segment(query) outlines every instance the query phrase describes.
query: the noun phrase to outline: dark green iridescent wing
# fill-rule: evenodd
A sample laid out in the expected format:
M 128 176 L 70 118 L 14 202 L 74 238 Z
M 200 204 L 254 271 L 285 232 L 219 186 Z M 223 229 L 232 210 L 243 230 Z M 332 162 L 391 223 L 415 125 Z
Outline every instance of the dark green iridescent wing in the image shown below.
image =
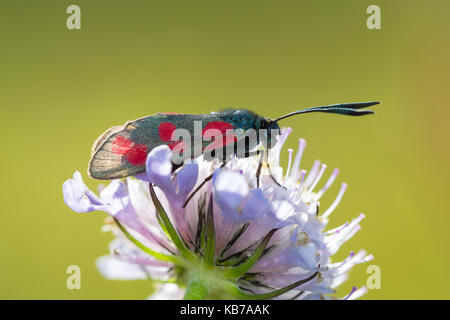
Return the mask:
M 214 113 L 206 115 L 180 114 L 166 114 L 160 113 L 150 116 L 127 122 L 125 125 L 113 127 L 108 130 L 96 141 L 94 145 L 91 159 L 89 163 L 88 172 L 91 177 L 104 180 L 122 178 L 145 172 L 145 163 L 148 153 L 154 148 L 164 144 L 169 146 L 175 152 L 177 148 L 178 141 L 171 141 L 171 135 L 175 129 L 185 129 L 192 135 L 191 150 L 194 151 L 194 125 L 201 129 L 202 136 L 207 129 L 217 129 L 223 132 L 227 129 L 231 129 L 235 128 L 237 124 L 235 119 L 227 112 L 225 113 Z M 201 154 L 183 154 L 184 159 L 189 158 L 195 158 Z M 200 150 L 203 151 L 211 142 L 204 141 Z

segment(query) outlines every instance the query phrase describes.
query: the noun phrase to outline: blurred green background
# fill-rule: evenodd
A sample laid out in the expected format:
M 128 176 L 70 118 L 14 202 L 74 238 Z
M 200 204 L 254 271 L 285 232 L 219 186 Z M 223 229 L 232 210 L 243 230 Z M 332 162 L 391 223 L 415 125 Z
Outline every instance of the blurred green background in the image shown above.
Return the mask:
M 342 172 L 337 181 L 350 184 L 345 198 L 332 216 L 330 227 L 336 226 L 364 212 L 367 216 L 362 229 L 337 255 L 344 258 L 350 250 L 364 248 L 375 256 L 373 263 L 381 267 L 381 290 L 370 290 L 364 299 L 450 299 L 449 209 L 447 201 L 449 186 L 449 82 L 450 78 L 449 1 L 365 1 L 361 0 L 291 1 L 38 1 L 8 0 L 1 3 L 0 99 L 1 165 L 0 299 L 144 299 L 152 288 L 148 281 L 116 282 L 103 279 L 94 266 L 95 259 L 106 252 L 111 236 L 100 232 L 105 213 L 75 214 L 63 204 L 62 183 L 79 169 L 93 189 L 98 183 L 87 178 L 85 173 L 92 143 L 107 127 L 156 112 L 180 112 L 207 113 L 224 107 L 244 106 L 272 118 L 301 107 L 342 102 L 382 100 L 375 116 L 355 119 L 332 115 L 314 114 L 288 119 L 282 124 L 295 128 L 287 146 L 295 148 L 299 136 L 309 142 L 303 165 L 308 169 L 315 158 L 321 159 L 331 167 L 338 166 Z M 66 267 L 73 264 L 81 266 L 82 290 L 66 290 Z M 66 29 L 66 9 L 71 3 L 81 6 L 82 30 Z M 352 286 L 366 284 L 366 265 L 356 267 L 338 295 L 345 296 Z M 371 4 L 380 5 L 382 30 L 368 30 L 366 8 Z M 321 202 L 324 207 L 331 203 L 338 190 L 337 184 Z

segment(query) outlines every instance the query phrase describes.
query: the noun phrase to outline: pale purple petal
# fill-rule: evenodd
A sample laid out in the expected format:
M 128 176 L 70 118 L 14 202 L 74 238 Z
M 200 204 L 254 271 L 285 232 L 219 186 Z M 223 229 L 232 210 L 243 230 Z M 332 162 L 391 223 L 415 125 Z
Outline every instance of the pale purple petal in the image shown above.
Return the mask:
M 77 181 L 83 185 L 85 189 L 86 195 L 90 200 L 93 205 L 102 205 L 104 204 L 96 194 L 89 189 L 88 189 L 83 180 L 80 172 L 76 170 L 73 176 L 73 179 Z
M 247 198 L 245 200 L 241 213 L 239 217 L 242 222 L 255 220 L 264 217 L 264 216 L 272 213 L 272 208 L 270 202 L 265 198 L 261 189 L 257 188 L 250 191 Z
M 166 193 L 172 194 L 175 193 L 175 187 L 171 179 L 172 167 L 171 156 L 172 158 L 172 153 L 169 147 L 165 145 L 161 145 L 151 150 L 147 157 L 146 166 L 146 173 L 149 181 L 154 184 L 160 188 Z
M 143 266 L 138 264 L 134 264 L 122 261 L 112 256 L 108 255 L 109 256 L 102 256 L 97 259 L 96 264 L 97 268 L 100 272 L 106 279 L 115 280 L 134 280 L 157 279 L 165 281 L 169 278 L 169 274 L 167 268 L 153 267 Z
M 123 225 L 137 232 L 140 236 L 149 241 L 155 243 L 160 243 L 159 238 L 157 237 L 151 232 L 145 226 L 139 218 L 130 200 L 127 187 L 122 181 L 114 180 L 105 188 L 101 191 L 100 197 L 104 202 L 110 204 L 106 211 Z
M 306 245 L 296 246 L 292 246 L 286 249 L 285 256 L 285 261 L 286 265 L 298 266 L 306 270 L 316 270 L 318 263 L 318 258 L 316 255 L 317 251 L 317 247 L 312 243 L 307 243 Z
M 65 181 L 63 185 L 63 189 L 64 201 L 69 208 L 76 212 L 81 213 L 95 211 L 94 207 L 91 202 L 86 196 L 85 190 L 84 190 L 83 186 L 73 179 L 68 179 L 70 180 Z
M 162 284 L 160 288 L 155 293 L 148 297 L 149 300 L 179 300 L 183 298 L 185 291 L 185 290 L 180 288 L 177 284 L 169 283 L 164 283 L 166 284 Z
M 240 211 L 243 209 L 239 207 L 249 192 L 249 187 L 247 182 L 243 176 L 237 172 L 222 170 L 216 170 L 213 178 L 214 188 L 214 199 L 218 204 L 225 219 L 228 218 L 232 219 L 237 222 L 241 222 Z
M 73 178 L 68 180 L 64 182 L 63 187 L 64 203 L 65 201 L 66 205 L 74 211 L 80 213 L 90 212 L 96 210 L 103 210 L 107 207 L 103 205 L 103 204 L 94 193 L 89 190 L 82 180 L 81 175 L 77 170 L 73 176 Z
M 104 278 L 111 280 L 143 280 L 148 278 L 147 274 L 142 267 L 136 264 L 128 263 L 120 260 L 109 255 L 105 255 L 107 256 L 102 256 L 97 259 L 96 266 Z
M 194 163 L 188 163 L 183 166 L 183 168 L 178 171 L 176 175 L 175 182 L 177 196 L 177 200 L 183 204 L 187 197 L 194 187 L 197 181 L 198 177 L 198 164 Z

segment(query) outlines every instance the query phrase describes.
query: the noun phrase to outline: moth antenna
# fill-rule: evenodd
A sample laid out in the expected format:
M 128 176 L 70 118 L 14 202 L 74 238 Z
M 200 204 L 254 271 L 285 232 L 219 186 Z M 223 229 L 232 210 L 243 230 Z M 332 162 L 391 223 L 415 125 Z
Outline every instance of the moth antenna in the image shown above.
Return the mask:
M 375 112 L 371 110 L 358 110 L 365 108 L 381 103 L 377 101 L 369 101 L 371 102 L 347 103 L 337 104 L 322 106 L 313 107 L 300 110 L 289 113 L 278 118 L 272 121 L 277 121 L 296 115 L 306 113 L 316 112 L 331 113 L 339 114 L 353 116 L 359 116 L 368 114 L 372 114 Z

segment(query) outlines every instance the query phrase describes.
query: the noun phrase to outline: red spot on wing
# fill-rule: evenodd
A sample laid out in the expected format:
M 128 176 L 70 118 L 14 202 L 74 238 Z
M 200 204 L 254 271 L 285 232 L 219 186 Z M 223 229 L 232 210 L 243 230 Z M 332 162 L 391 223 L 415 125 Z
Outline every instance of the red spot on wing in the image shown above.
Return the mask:
M 170 142 L 168 145 L 170 149 L 174 151 L 175 152 L 181 153 L 182 152 L 185 145 L 186 144 L 182 141 L 175 141 L 171 142 L 172 135 L 174 130 L 177 129 L 175 125 L 169 122 L 164 122 L 159 125 L 158 129 L 161 140 L 166 142 Z
M 224 135 L 226 134 L 226 130 L 233 129 L 234 129 L 233 125 L 223 121 L 214 121 L 207 124 L 206 124 L 202 131 L 202 135 L 204 136 L 207 130 L 214 129 L 218 130 Z
M 223 121 L 212 121 L 205 125 L 202 131 L 202 136 L 205 138 L 210 139 L 214 136 L 214 141 L 203 150 L 209 150 L 223 147 L 238 140 L 234 133 L 227 134 L 227 130 L 232 130 L 234 129 L 233 125 Z M 170 142 L 168 144 L 169 148 L 175 152 L 181 153 L 185 145 L 183 141 L 173 141 L 171 140 L 173 132 L 176 128 L 175 124 L 168 122 L 162 122 L 158 127 L 158 131 L 160 139 L 165 142 Z M 220 136 L 217 135 L 218 131 L 220 132 Z
M 202 133 L 203 137 L 210 139 L 214 136 L 214 141 L 203 149 L 203 151 L 206 151 L 218 148 L 221 148 L 236 141 L 237 141 L 237 136 L 233 133 L 228 133 L 227 135 L 227 130 L 233 130 L 234 126 L 226 122 L 220 121 L 214 121 L 209 123 L 203 128 Z M 218 139 L 219 137 L 215 135 L 217 134 L 217 130 L 221 132 L 222 139 Z
M 113 153 L 123 155 L 126 160 L 131 164 L 135 166 L 139 166 L 145 164 L 146 158 L 147 158 L 148 150 L 146 145 L 142 144 L 135 143 L 122 136 L 117 136 L 112 143 L 112 147 L 111 149 Z
M 145 164 L 148 152 L 147 147 L 146 145 L 140 144 L 135 144 L 129 151 L 125 156 L 129 163 L 133 165 L 138 166 Z
M 161 140 L 166 142 L 171 141 L 172 134 L 176 127 L 175 125 L 169 122 L 164 122 L 160 124 L 158 128 L 159 134 Z
M 133 142 L 129 140 L 122 136 L 117 136 L 112 143 L 112 152 L 116 154 L 120 154 L 123 155 L 127 153 L 133 146 Z

